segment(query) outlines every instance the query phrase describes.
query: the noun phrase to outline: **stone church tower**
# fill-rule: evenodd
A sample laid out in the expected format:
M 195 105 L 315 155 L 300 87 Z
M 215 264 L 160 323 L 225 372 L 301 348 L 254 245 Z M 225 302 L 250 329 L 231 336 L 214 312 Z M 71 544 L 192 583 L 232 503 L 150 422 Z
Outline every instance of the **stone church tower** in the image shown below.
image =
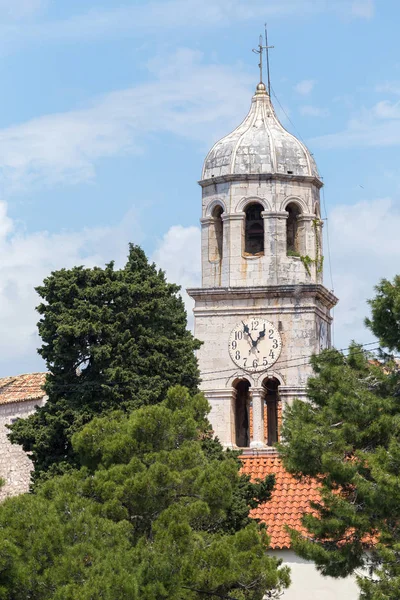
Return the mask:
M 247 117 L 234 131 L 216 143 L 206 157 L 200 183 L 202 190 L 202 287 L 187 291 L 195 301 L 195 334 L 203 343 L 198 355 L 202 379 L 202 388 L 212 407 L 210 418 L 215 433 L 226 447 L 269 449 L 278 440 L 282 409 L 295 398 L 305 398 L 305 386 L 311 371 L 308 357 L 331 345 L 331 311 L 338 299 L 323 286 L 322 222 L 320 215 L 320 191 L 322 184 L 313 157 L 305 146 L 282 126 L 277 117 L 264 84 L 259 82 Z

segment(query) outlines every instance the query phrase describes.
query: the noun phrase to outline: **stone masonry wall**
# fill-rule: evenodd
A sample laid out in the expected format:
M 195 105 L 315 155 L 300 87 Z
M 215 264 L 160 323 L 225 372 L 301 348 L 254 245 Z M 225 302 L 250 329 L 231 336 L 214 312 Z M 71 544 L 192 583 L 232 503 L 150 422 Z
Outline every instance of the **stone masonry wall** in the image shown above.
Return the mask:
M 11 424 L 16 418 L 25 418 L 34 412 L 36 406 L 42 406 L 45 402 L 45 398 L 40 399 L 17 402 L 0 405 L 0 477 L 5 481 L 5 485 L 0 489 L 0 500 L 28 491 L 30 482 L 30 473 L 32 468 L 32 464 L 29 458 L 20 446 L 11 444 L 7 437 L 9 431 L 6 427 L 6 424 Z
M 265 285 L 322 283 L 322 259 L 323 255 L 318 187 L 309 181 L 278 181 L 274 180 L 258 181 L 251 180 L 213 184 L 203 187 L 202 210 L 202 287 L 228 286 L 232 287 Z M 254 202 L 259 203 L 264 209 L 262 213 L 264 225 L 264 252 L 262 256 L 248 256 L 244 251 L 245 207 Z M 294 203 L 300 211 L 299 224 L 300 254 L 314 261 L 307 268 L 299 256 L 288 256 L 286 244 L 286 224 L 288 216 L 286 208 L 289 203 Z M 210 261 L 210 242 L 215 226 L 212 214 L 216 206 L 221 206 L 223 227 L 223 245 L 222 260 Z

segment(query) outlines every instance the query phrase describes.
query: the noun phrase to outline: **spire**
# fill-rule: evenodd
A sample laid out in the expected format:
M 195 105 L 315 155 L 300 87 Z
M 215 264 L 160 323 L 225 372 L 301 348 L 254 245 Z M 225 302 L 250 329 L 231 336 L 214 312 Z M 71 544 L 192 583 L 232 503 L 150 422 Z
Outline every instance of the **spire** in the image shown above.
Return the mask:
M 263 38 L 260 34 L 259 39 L 258 49 L 252 49 L 253 53 L 259 54 L 260 60 L 260 61 L 258 65 L 260 70 L 260 79 L 259 83 L 263 85 L 263 47 Z
M 265 48 L 266 52 L 267 72 L 268 90 L 268 94 L 271 98 L 271 88 L 270 77 L 269 56 L 269 49 L 271 49 L 275 47 L 273 46 L 269 46 L 268 44 L 268 40 L 267 25 L 265 22 L 265 41 L 266 43 Z
M 268 46 L 267 26 L 265 23 L 265 46 L 263 43 L 263 37 L 261 34 L 259 37 L 259 41 L 258 48 L 251 50 L 255 53 L 259 55 L 260 61 L 258 65 L 260 70 L 260 80 L 257 86 L 256 91 L 256 95 L 266 95 L 266 87 L 263 81 L 263 51 L 266 51 L 267 72 L 268 90 L 268 95 L 270 96 L 271 89 L 270 80 L 269 57 L 269 49 L 275 48 L 272 46 Z

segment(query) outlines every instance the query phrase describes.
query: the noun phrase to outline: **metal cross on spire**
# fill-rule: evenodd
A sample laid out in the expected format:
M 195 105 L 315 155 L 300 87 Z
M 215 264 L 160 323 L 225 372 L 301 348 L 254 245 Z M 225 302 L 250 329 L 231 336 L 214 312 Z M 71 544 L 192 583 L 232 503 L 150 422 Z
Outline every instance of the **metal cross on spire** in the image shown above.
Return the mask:
M 260 83 L 263 83 L 263 51 L 266 50 L 267 73 L 268 87 L 268 91 L 269 97 L 271 94 L 270 73 L 269 62 L 269 49 L 275 48 L 273 46 L 269 46 L 268 43 L 267 26 L 265 23 L 265 46 L 263 43 L 263 37 L 264 36 L 260 35 L 259 40 L 258 49 L 253 49 L 253 53 L 259 54 L 260 58 L 259 66 L 260 72 Z

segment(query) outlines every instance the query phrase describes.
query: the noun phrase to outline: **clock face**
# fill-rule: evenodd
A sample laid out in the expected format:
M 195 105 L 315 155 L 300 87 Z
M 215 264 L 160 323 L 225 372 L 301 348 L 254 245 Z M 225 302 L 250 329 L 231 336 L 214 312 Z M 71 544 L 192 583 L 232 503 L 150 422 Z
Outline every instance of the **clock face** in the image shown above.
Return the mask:
M 265 371 L 277 361 L 280 355 L 282 346 L 282 341 L 279 333 L 274 325 L 270 322 L 257 317 L 246 318 L 235 326 L 231 333 L 229 340 L 229 354 L 233 361 L 241 368 L 250 372 L 258 372 Z

